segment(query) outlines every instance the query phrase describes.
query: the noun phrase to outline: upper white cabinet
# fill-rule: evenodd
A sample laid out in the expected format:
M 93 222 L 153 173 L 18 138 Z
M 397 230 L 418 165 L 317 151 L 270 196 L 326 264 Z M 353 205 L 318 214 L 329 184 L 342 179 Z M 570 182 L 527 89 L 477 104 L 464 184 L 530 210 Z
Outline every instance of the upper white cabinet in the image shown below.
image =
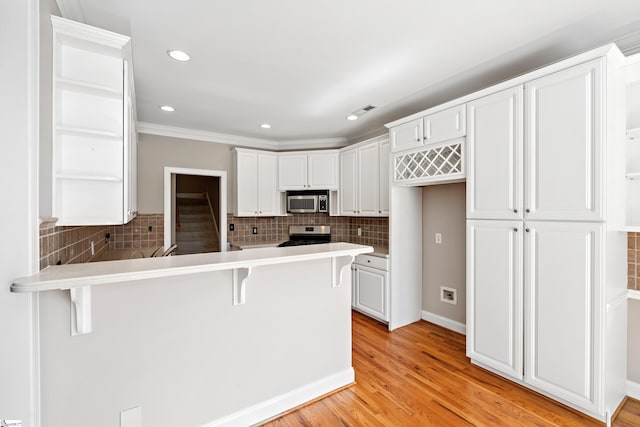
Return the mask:
M 394 152 L 407 150 L 420 147 L 427 144 L 431 144 L 456 138 L 462 137 L 466 134 L 465 111 L 465 104 L 450 108 L 408 122 L 395 125 L 391 124 L 390 133 L 391 151 Z
M 277 154 L 264 151 L 250 150 L 235 148 L 232 154 L 235 174 L 234 185 L 235 200 L 232 211 L 235 216 L 276 216 L 281 214 L 280 201 L 277 185 L 277 176 L 278 158 Z
M 386 138 L 380 141 L 366 142 L 340 152 L 340 215 L 349 216 L 388 216 L 389 208 L 389 189 L 388 166 L 389 160 L 388 141 Z
M 325 151 L 280 153 L 278 163 L 278 182 L 280 191 L 317 189 L 330 190 L 338 190 L 339 184 L 339 154 L 337 150 L 327 150 Z
M 467 104 L 468 120 L 467 131 L 467 217 L 475 219 L 521 219 L 523 214 L 523 96 L 524 87 L 520 85 L 473 101 Z
M 597 221 L 603 219 L 603 205 L 602 201 L 603 175 L 603 102 L 602 98 L 603 60 L 598 59 L 533 80 L 525 85 L 526 118 L 525 123 L 525 158 L 527 174 L 525 181 L 525 218 L 532 220 L 560 220 Z
M 136 151 L 137 143 L 134 87 L 130 56 L 130 38 L 59 17 L 52 16 L 54 52 L 53 89 L 53 216 L 58 218 L 58 225 L 95 225 L 122 224 L 131 220 L 136 214 Z

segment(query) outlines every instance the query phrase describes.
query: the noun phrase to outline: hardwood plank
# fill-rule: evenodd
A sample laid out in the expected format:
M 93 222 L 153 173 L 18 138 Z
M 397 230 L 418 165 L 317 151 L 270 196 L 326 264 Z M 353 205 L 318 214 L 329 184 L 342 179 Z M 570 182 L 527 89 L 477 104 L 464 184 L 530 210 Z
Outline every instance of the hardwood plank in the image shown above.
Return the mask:
M 551 426 L 600 427 L 604 424 L 470 363 L 465 354 L 465 336 L 421 320 L 390 333 L 384 325 L 354 311 L 353 316 L 353 364 L 356 374 L 356 384 L 289 413 L 264 425 L 269 427 L 334 426 L 382 427 L 387 426 L 493 426 L 498 425 L 547 427 Z M 629 399 L 614 422 L 615 427 L 640 426 L 640 402 Z

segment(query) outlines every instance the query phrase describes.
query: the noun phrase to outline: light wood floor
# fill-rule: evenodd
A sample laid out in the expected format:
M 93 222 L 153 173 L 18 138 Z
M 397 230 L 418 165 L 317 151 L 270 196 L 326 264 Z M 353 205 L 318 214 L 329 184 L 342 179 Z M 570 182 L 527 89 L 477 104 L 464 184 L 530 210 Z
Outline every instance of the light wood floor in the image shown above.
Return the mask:
M 356 384 L 263 425 L 271 427 L 314 426 L 581 426 L 602 426 L 605 425 L 471 364 L 465 355 L 465 337 L 435 325 L 422 321 L 389 333 L 384 325 L 353 312 L 353 364 L 356 374 Z M 619 427 L 640 426 L 640 402 L 629 400 L 613 426 Z

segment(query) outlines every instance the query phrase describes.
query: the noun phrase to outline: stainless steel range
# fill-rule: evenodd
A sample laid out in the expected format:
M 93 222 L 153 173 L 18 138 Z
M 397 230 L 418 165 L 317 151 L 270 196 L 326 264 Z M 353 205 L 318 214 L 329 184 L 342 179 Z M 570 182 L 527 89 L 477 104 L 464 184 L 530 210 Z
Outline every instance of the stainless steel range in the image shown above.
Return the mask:
M 291 239 L 280 244 L 279 247 L 283 247 L 314 244 L 329 243 L 331 240 L 330 226 L 290 226 L 289 229 L 290 236 L 288 237 Z

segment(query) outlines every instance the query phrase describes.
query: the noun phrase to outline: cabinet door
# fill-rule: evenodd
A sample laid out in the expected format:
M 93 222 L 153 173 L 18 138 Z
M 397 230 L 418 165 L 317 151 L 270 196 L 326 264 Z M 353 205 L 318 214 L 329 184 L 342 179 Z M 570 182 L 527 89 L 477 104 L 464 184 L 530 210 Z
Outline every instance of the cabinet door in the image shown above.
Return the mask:
M 389 134 L 390 132 L 391 149 L 395 152 L 414 148 L 422 146 L 423 130 L 423 119 L 421 118 L 407 123 L 396 126 L 390 129 Z
M 359 215 L 366 216 L 379 216 L 379 205 L 378 201 L 379 191 L 378 187 L 379 181 L 379 177 L 378 169 L 379 165 L 378 144 L 374 143 L 365 146 L 358 149 L 358 190 L 357 192 L 358 206 L 357 210 Z
M 522 273 L 522 222 L 516 221 L 467 221 L 467 356 L 476 361 L 514 378 L 521 380 L 523 376 L 523 335 L 522 290 L 523 286 Z
M 602 124 L 603 106 L 601 97 L 602 85 L 602 60 L 595 60 L 534 80 L 526 85 L 526 128 L 525 141 L 526 175 L 525 200 L 526 218 L 530 220 L 578 220 L 597 221 L 603 219 L 602 196 Z
M 601 360 L 599 350 L 603 344 L 599 338 L 603 315 L 600 310 L 601 288 L 601 257 L 602 225 L 592 223 L 525 222 L 525 292 L 525 379 L 529 384 L 588 410 L 598 413 Z
M 428 144 L 435 143 L 464 136 L 466 132 L 465 111 L 465 106 L 464 104 L 424 117 L 424 124 L 423 143 Z
M 379 212 L 380 216 L 389 216 L 389 203 L 390 181 L 390 177 L 389 173 L 390 169 L 390 144 L 388 140 L 379 143 Z
M 135 118 L 135 113 L 133 106 L 132 92 L 129 84 L 130 78 L 128 70 L 128 62 L 124 60 L 124 87 L 125 99 L 124 110 L 125 114 L 124 127 L 124 144 L 125 148 L 124 153 L 124 197 L 123 214 L 124 222 L 127 223 L 134 219 L 137 214 L 137 134 Z
M 386 277 L 387 273 L 383 271 L 358 265 L 355 266 L 355 274 L 356 278 L 355 283 L 355 308 L 380 320 L 388 321 L 387 299 L 387 291 L 386 286 L 387 282 Z
M 468 118 L 467 135 L 467 217 L 471 219 L 522 219 L 523 184 L 523 86 L 518 86 L 475 100 L 467 105 Z
M 248 152 L 236 151 L 236 196 L 237 216 L 256 216 L 258 213 L 258 157 L 256 153 Z
M 351 150 L 340 152 L 340 215 L 347 216 L 353 216 L 357 214 L 357 167 L 358 149 L 353 149 Z
M 280 154 L 278 158 L 278 182 L 280 191 L 295 190 L 303 190 L 307 189 L 307 154 Z
M 278 162 L 277 155 L 273 154 L 258 154 L 258 176 L 257 180 L 258 192 L 258 215 L 273 216 L 280 214 L 279 195 L 277 184 L 277 170 Z
M 312 189 L 335 190 L 339 190 L 339 153 L 335 152 L 330 153 L 314 153 L 308 155 L 308 187 L 306 188 Z

